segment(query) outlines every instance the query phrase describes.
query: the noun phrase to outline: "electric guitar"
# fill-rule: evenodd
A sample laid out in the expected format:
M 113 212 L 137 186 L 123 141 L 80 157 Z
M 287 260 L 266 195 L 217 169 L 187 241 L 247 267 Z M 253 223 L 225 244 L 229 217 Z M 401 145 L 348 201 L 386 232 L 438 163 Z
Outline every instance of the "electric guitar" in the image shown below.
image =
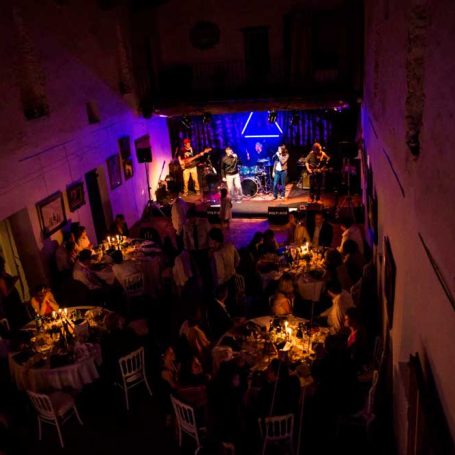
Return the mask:
M 317 165 L 313 165 L 308 163 L 308 166 L 311 171 L 311 173 L 324 173 L 328 171 L 328 167 L 327 166 L 329 159 L 323 159 L 319 161 Z
M 184 170 L 189 167 L 189 166 L 193 161 L 207 153 L 211 152 L 212 150 L 212 148 L 206 148 L 201 152 L 199 153 L 194 156 L 187 158 L 183 158 L 183 159 L 179 157 L 179 162 L 182 169 L 183 170 Z

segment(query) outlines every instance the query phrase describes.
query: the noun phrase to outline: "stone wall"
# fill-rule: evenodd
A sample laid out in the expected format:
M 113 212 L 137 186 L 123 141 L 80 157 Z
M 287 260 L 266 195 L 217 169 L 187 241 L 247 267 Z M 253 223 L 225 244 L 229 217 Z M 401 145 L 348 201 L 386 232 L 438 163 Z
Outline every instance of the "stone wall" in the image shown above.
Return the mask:
M 453 149 L 455 145 L 455 130 L 452 125 L 455 112 L 455 87 L 453 49 L 455 41 L 455 5 L 451 0 L 403 1 L 366 1 L 365 30 L 365 88 L 362 120 L 366 149 L 373 171 L 379 206 L 379 259 L 383 253 L 382 238 L 389 236 L 397 268 L 394 320 L 390 334 L 392 343 L 394 371 L 395 426 L 400 454 L 405 452 L 407 445 L 407 405 L 405 379 L 399 372 L 398 364 L 409 360 L 409 355 L 418 352 L 423 363 L 426 377 L 433 376 L 437 392 L 451 433 L 455 437 L 455 309 L 449 300 L 455 293 L 455 213 L 453 202 L 455 190 Z M 422 242 L 426 245 L 434 263 L 431 262 Z M 435 263 L 440 273 L 439 279 L 434 267 Z M 445 281 L 446 291 L 441 283 Z

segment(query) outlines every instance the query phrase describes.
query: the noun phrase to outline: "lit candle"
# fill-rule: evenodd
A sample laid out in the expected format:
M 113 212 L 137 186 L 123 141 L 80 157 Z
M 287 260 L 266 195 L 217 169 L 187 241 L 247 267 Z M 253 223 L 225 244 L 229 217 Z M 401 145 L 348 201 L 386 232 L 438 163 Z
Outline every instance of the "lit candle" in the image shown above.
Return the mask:
M 67 308 L 64 308 L 63 312 L 65 316 L 66 317 L 68 313 L 68 312 Z
M 289 340 L 290 337 L 291 339 L 292 333 L 292 328 L 286 328 L 286 332 Z
M 286 321 L 284 322 L 285 328 L 285 332 L 287 332 L 288 328 L 288 321 Z
M 55 319 L 57 314 L 54 310 L 52 313 L 53 320 L 54 319 Z

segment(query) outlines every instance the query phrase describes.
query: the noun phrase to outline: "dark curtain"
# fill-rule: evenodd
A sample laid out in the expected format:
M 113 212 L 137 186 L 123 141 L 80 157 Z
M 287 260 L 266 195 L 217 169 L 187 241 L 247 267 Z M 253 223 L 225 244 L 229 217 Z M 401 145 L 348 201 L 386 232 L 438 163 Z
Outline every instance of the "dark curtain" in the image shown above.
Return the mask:
M 261 141 L 266 149 L 271 153 L 275 152 L 280 143 L 286 144 L 290 152 L 290 179 L 297 178 L 299 172 L 295 164 L 300 157 L 305 155 L 310 151 L 312 143 L 319 142 L 324 146 L 330 145 L 333 123 L 331 115 L 325 111 L 285 111 L 277 113 L 277 122 L 283 132 L 279 138 L 267 138 L 263 139 L 253 138 L 246 139 L 242 134 L 242 130 L 250 114 L 249 112 L 219 115 L 213 115 L 209 122 L 204 123 L 202 117 L 191 116 L 191 125 L 189 129 L 184 126 L 180 117 L 169 119 L 169 127 L 174 153 L 181 147 L 183 138 L 191 138 L 194 151 L 198 152 L 207 147 L 212 147 L 213 151 L 210 156 L 213 163 L 217 166 L 224 152 L 224 148 L 229 145 L 237 152 L 242 159 L 245 155 L 247 150 L 252 150 L 256 141 Z

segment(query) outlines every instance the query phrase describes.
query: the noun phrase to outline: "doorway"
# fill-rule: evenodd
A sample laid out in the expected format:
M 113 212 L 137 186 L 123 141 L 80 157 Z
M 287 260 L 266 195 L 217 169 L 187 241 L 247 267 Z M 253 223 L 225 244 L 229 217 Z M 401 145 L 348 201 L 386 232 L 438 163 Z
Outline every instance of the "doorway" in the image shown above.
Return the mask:
M 90 206 L 97 242 L 100 244 L 107 234 L 107 225 L 103 207 L 103 204 L 98 180 L 99 176 L 98 171 L 95 169 L 85 174 L 87 190 Z

